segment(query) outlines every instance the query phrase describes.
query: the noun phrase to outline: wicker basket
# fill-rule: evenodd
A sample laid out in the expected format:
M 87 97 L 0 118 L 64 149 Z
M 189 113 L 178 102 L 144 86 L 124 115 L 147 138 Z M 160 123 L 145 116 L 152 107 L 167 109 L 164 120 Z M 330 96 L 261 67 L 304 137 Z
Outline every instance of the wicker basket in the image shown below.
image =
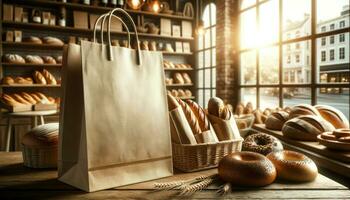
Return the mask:
M 34 168 L 57 168 L 57 160 L 58 146 L 53 146 L 45 148 L 40 148 L 30 147 L 22 144 L 22 152 L 24 164 L 24 166 Z
M 200 144 L 193 145 L 187 144 L 182 144 L 172 143 L 173 159 L 174 166 L 175 168 L 185 172 L 190 172 L 213 168 L 217 167 L 220 160 L 229 153 L 241 151 L 243 139 L 241 139 L 222 141 L 218 143 Z

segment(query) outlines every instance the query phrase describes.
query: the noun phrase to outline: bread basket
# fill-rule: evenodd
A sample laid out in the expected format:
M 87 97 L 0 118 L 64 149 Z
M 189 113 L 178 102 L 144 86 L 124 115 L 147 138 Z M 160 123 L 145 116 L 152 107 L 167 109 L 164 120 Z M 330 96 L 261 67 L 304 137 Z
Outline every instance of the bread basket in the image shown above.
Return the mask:
M 217 143 L 197 144 L 193 145 L 189 144 L 182 144 L 172 143 L 173 160 L 173 164 L 175 168 L 185 172 L 192 172 L 207 169 L 213 168 L 217 167 L 219 162 L 222 158 L 230 153 L 241 151 L 243 139 L 240 139 L 221 141 Z

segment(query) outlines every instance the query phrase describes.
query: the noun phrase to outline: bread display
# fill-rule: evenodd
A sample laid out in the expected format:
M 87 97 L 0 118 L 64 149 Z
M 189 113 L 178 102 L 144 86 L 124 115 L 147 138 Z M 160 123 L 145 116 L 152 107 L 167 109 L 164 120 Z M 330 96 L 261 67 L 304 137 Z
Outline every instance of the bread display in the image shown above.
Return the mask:
M 345 115 L 339 110 L 333 107 L 325 105 L 316 105 L 315 107 L 319 112 L 322 117 L 329 122 L 336 128 L 338 129 L 341 128 L 349 128 L 349 122 Z
M 36 100 L 31 96 L 31 95 L 25 92 L 21 92 L 21 94 L 20 94 L 22 98 L 29 102 L 29 103 L 34 104 L 41 102 Z
M 188 104 L 192 111 L 195 115 L 198 120 L 199 124 L 200 127 L 202 132 L 209 130 L 209 121 L 204 110 L 195 102 L 191 100 L 186 100 L 187 105 Z
M 9 106 L 13 106 L 13 107 L 17 106 L 21 106 L 24 105 L 24 104 L 17 101 L 11 96 L 7 94 L 3 94 L 1 97 L 1 101 L 5 104 Z
M 182 76 L 185 84 L 192 84 L 192 81 L 190 77 L 187 73 L 182 73 Z
M 174 82 L 174 84 L 184 84 L 185 82 L 185 81 L 182 75 L 180 74 L 182 73 L 175 73 L 173 78 Z
M 1 83 L 2 81 L 2 84 L 6 85 L 10 85 L 15 83 L 14 79 L 12 77 L 6 76 L 2 79 Z
M 196 116 L 189 105 L 180 99 L 177 99 L 178 102 L 182 108 L 188 122 L 194 135 L 200 134 L 202 131 L 199 124 L 198 119 L 197 120 Z
M 56 61 L 53 57 L 49 56 L 43 56 L 42 58 L 45 64 L 56 64 Z
M 14 93 L 16 94 L 13 94 L 10 96 L 18 102 L 22 104 L 31 105 L 31 103 L 23 98 L 21 95 Z
M 320 114 L 316 108 L 310 105 L 305 104 L 301 104 L 293 107 L 292 108 L 289 114 L 289 119 L 290 119 L 303 115 L 309 115 L 320 116 Z
M 279 112 L 275 112 L 269 115 L 266 120 L 265 123 L 266 128 L 273 130 L 282 130 L 282 128 L 284 124 L 288 119 L 289 118 L 289 114 L 287 112 L 283 111 L 277 111 Z
M 27 84 L 28 85 L 33 84 L 33 79 L 29 77 L 24 78 L 22 77 L 16 77 L 15 79 L 15 83 L 18 84 Z
M 57 83 L 57 82 L 54 76 L 48 71 L 44 69 L 43 68 L 42 74 L 45 78 L 46 79 L 46 83 L 50 85 L 56 85 Z
M 18 64 L 24 64 L 25 62 L 24 58 L 17 54 L 5 54 L 3 57 L 3 62 L 7 63 Z
M 44 63 L 43 59 L 39 56 L 35 55 L 27 55 L 25 58 L 26 63 L 33 64 L 44 64 Z
M 308 141 L 316 141 L 316 139 L 318 135 L 324 132 L 332 131 L 335 129 L 334 126 L 322 118 L 323 117 L 312 115 L 303 115 L 298 117 L 291 119 L 286 122 L 282 128 L 282 131 L 283 135 L 289 138 L 297 140 Z
M 167 93 L 170 94 L 175 97 L 189 98 L 192 97 L 192 92 L 190 90 L 186 89 L 186 90 L 181 89 L 175 90 L 177 89 L 174 89 L 170 91 L 168 89 Z
M 23 38 L 23 42 L 35 44 L 42 44 L 43 43 L 41 39 L 39 37 L 31 36 L 29 37 Z
M 42 40 L 44 44 L 57 45 L 63 46 L 64 44 L 65 43 L 61 40 L 57 38 L 48 36 L 49 37 L 44 37 Z
M 35 82 L 35 83 L 40 84 L 47 84 L 47 82 L 45 78 L 42 73 L 38 72 L 40 71 L 35 71 L 33 75 Z

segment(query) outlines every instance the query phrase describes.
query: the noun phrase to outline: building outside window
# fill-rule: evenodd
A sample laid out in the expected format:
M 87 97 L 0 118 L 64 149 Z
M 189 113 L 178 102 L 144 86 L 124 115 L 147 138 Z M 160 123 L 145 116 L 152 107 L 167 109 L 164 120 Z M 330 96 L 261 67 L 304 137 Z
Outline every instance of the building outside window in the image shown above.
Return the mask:
M 321 54 L 321 61 L 326 61 L 326 51 L 322 51 Z
M 334 38 L 335 40 L 334 36 L 330 36 L 330 44 L 334 44 Z
M 339 48 L 339 59 L 345 59 L 345 48 L 343 47 L 341 48 Z
M 300 55 L 297 54 L 295 57 L 296 63 L 299 63 L 300 61 Z
M 321 32 L 326 32 L 326 26 L 322 26 L 321 28 Z
M 331 24 L 330 26 L 330 30 L 334 30 L 335 28 L 335 24 Z
M 339 42 L 342 43 L 340 42 L 345 42 L 345 34 L 340 34 L 339 37 Z
M 331 49 L 329 53 L 330 53 L 330 61 L 333 61 L 335 57 L 335 50 L 333 49 Z
M 344 28 L 345 26 L 345 20 L 343 20 L 339 22 L 339 26 L 340 28 Z
M 324 46 L 326 45 L 326 38 L 322 38 L 321 41 L 321 45 Z

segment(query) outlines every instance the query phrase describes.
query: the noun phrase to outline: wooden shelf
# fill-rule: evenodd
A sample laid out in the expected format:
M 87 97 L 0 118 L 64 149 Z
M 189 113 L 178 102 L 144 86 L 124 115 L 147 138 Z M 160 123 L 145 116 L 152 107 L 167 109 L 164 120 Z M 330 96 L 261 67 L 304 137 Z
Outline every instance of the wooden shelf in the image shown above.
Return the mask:
M 191 99 L 195 99 L 195 97 L 193 96 L 191 97 L 178 97 L 183 100 Z
M 1 63 L 2 66 L 7 67 L 62 67 L 62 65 L 60 64 L 27 64 L 29 63 L 22 64 L 6 63 Z
M 189 56 L 194 54 L 191 52 L 187 53 L 179 52 L 167 52 L 163 51 L 163 55 L 186 55 Z
M 29 43 L 23 42 L 2 42 L 3 46 L 3 47 L 12 48 L 32 48 L 44 50 L 62 50 L 64 46 L 60 45 L 42 44 Z
M 77 3 L 66 3 L 49 0 L 12 0 L 10 1 L 6 1 L 4 2 L 34 6 L 32 5 L 47 7 L 56 7 L 56 6 L 69 8 L 71 9 L 88 11 L 98 13 L 103 13 L 108 12 L 114 8 L 108 7 L 94 6 L 81 4 Z M 131 14 L 138 15 L 144 15 L 150 17 L 161 17 L 179 20 L 183 20 L 192 21 L 195 19 L 191 17 L 180 16 L 161 13 L 155 13 L 151 12 L 134 10 L 126 9 L 127 12 Z
M 192 71 L 195 69 L 191 68 L 164 68 L 165 71 Z
M 28 88 L 45 87 L 50 88 L 58 88 L 62 86 L 60 85 L 50 85 L 36 84 L 32 84 L 28 85 L 24 84 L 19 84 L 3 85 L 4 84 L 0 85 L 0 87 L 5 88 L 19 88 L 23 87 Z
M 33 23 L 28 23 L 9 21 L 3 21 L 3 26 L 5 26 L 15 28 L 35 29 L 35 30 L 56 31 L 70 33 L 74 33 L 78 34 L 80 33 L 91 34 L 92 37 L 93 30 L 89 29 L 77 28 L 71 27 L 67 27 L 48 25 Z M 167 36 L 154 34 L 142 33 L 138 33 L 138 34 L 141 38 L 144 37 L 155 39 L 157 38 L 160 39 L 168 39 L 184 41 L 190 41 L 195 39 L 192 37 L 181 37 Z M 111 31 L 112 36 L 113 35 L 127 35 L 127 32 L 121 31 L 122 32 Z M 130 32 L 132 36 L 133 35 L 135 34 L 134 32 Z
M 189 87 L 194 85 L 192 84 L 173 84 L 169 85 L 165 85 L 168 87 Z

